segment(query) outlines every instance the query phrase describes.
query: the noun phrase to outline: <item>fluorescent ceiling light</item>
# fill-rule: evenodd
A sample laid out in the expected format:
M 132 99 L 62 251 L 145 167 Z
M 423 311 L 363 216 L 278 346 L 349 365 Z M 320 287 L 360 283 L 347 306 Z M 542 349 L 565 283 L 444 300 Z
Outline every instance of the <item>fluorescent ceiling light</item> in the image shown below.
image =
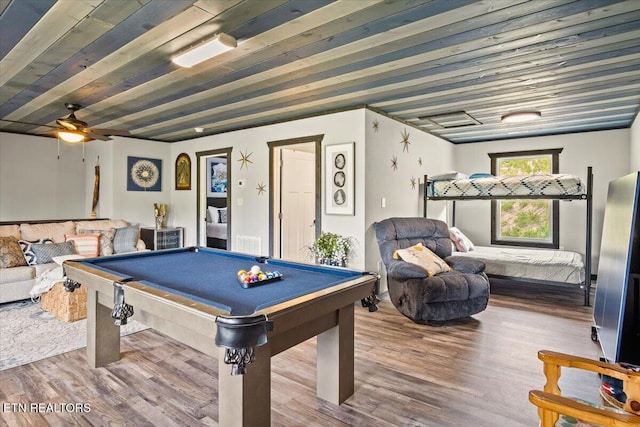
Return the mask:
M 173 58 L 172 61 L 176 64 L 182 67 L 189 68 L 224 52 L 237 47 L 237 40 L 231 35 L 224 33 L 218 33 L 213 39 L 198 46 Z
M 80 132 L 63 130 L 58 130 L 57 133 L 58 137 L 64 141 L 70 143 L 76 143 L 83 142 L 85 137 L 85 135 L 84 134 Z
M 538 119 L 541 117 L 541 113 L 537 111 L 524 111 L 520 112 L 516 112 L 507 114 L 501 117 L 501 121 L 507 123 L 518 123 L 530 121 Z

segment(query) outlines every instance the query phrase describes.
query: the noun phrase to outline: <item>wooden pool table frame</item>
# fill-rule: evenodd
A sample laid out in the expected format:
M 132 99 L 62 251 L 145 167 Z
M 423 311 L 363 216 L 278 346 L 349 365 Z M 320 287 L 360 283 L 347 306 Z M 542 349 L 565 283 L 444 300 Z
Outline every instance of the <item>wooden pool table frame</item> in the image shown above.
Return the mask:
M 249 365 L 245 375 L 231 375 L 231 366 L 224 363 L 224 348 L 215 347 L 216 321 L 217 316 L 233 317 L 225 311 L 133 281 L 123 283 L 126 302 L 134 307 L 134 319 L 182 343 L 218 359 L 218 384 L 219 426 L 269 426 L 271 407 L 271 357 L 312 337 L 317 336 L 317 396 L 338 406 L 354 393 L 354 303 L 373 294 L 375 283 L 375 274 L 365 274 L 337 285 L 260 310 L 251 315 L 264 314 L 273 324 L 273 330 L 268 333 L 268 343 L 255 348 L 255 361 Z M 114 302 L 114 283 L 122 278 L 80 262 L 66 261 L 65 268 L 67 277 L 87 287 L 87 362 L 93 369 L 120 360 L 120 332 L 110 315 Z

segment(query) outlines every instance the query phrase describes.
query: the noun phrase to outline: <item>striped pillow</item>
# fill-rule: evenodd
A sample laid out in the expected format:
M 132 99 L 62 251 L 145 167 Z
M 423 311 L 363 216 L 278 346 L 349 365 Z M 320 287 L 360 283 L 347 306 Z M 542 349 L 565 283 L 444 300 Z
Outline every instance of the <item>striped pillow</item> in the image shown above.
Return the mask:
M 97 257 L 99 253 L 100 234 L 76 234 L 72 235 L 65 235 L 65 242 L 73 241 L 73 245 L 77 254 L 86 257 Z
M 77 232 L 79 234 L 100 234 L 99 242 L 99 246 L 100 250 L 99 255 L 104 256 L 113 255 L 114 253 L 113 241 L 115 237 L 115 228 L 111 228 L 107 230 L 91 229 L 78 229 Z

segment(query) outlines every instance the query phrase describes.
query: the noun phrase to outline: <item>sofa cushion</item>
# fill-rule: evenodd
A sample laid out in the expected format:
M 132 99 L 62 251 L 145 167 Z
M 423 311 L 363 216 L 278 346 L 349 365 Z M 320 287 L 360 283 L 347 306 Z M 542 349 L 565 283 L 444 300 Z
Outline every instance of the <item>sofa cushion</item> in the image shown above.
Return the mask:
M 88 220 L 76 221 L 76 229 L 79 230 L 81 229 L 86 230 L 106 230 L 126 227 L 132 224 L 128 222 L 123 220 L 115 219 L 106 219 L 104 220 Z
M 34 224 L 29 224 L 25 223 L 20 225 L 21 237 L 23 240 L 32 241 L 45 238 L 52 238 L 57 244 L 65 241 L 65 234 L 74 234 L 76 231 L 76 224 L 72 221 L 67 221 L 65 222 Z
M 3 269 L 0 275 L 0 284 L 20 282 L 35 279 L 36 275 L 36 270 L 34 266 L 20 266 L 16 267 Z
M 27 265 L 23 252 L 18 243 L 18 240 L 13 236 L 2 236 L 0 239 L 0 268 L 4 269 L 9 268 Z
M 114 253 L 117 254 L 122 253 L 133 252 L 137 250 L 136 245 L 138 241 L 139 237 L 139 225 L 136 224 L 132 226 L 120 228 L 116 228 L 115 236 L 114 241 Z
M 115 237 L 115 228 L 111 228 L 106 230 L 94 229 L 84 229 L 78 228 L 78 234 L 99 234 L 100 256 L 106 256 L 114 254 L 113 241 Z
M 45 239 L 41 239 L 33 241 L 19 240 L 18 239 L 18 243 L 21 248 L 24 255 L 26 261 L 28 265 L 37 265 L 37 259 L 36 255 L 33 251 L 32 245 L 40 243 L 54 243 L 52 238 L 47 238 Z
M 1 225 L 0 228 L 0 236 L 6 237 L 11 236 L 15 237 L 16 239 L 20 239 L 20 229 L 19 225 L 15 224 L 11 224 L 13 225 Z
M 42 264 L 49 263 L 53 262 L 53 257 L 58 256 L 73 254 L 75 254 L 75 250 L 72 242 L 62 242 L 64 243 L 44 244 L 33 244 L 32 246 L 33 250 L 36 255 L 38 264 Z
M 77 234 L 65 235 L 65 241 L 67 242 L 72 241 L 76 254 L 86 257 L 98 257 L 100 250 L 99 243 L 100 245 L 100 233 L 92 234 L 84 233 L 86 234 Z

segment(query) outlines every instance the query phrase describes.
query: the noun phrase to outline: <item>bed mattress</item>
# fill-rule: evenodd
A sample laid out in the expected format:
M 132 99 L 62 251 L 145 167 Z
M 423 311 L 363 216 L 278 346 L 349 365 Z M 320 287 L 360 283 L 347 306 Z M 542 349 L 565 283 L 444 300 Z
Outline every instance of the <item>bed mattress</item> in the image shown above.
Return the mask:
M 227 223 L 207 223 L 207 237 L 220 239 L 227 240 Z
M 584 282 L 585 272 L 582 254 L 575 252 L 552 250 L 475 246 L 473 250 L 468 252 L 453 252 L 452 255 L 470 257 L 484 261 L 486 265 L 485 272 L 489 275 L 503 276 L 576 284 Z
M 584 190 L 581 180 L 577 176 L 565 174 L 534 174 L 536 175 L 518 176 L 471 178 L 452 180 L 432 181 L 428 187 L 428 197 L 476 197 L 480 196 L 487 197 L 514 196 L 566 196 L 583 194 Z

